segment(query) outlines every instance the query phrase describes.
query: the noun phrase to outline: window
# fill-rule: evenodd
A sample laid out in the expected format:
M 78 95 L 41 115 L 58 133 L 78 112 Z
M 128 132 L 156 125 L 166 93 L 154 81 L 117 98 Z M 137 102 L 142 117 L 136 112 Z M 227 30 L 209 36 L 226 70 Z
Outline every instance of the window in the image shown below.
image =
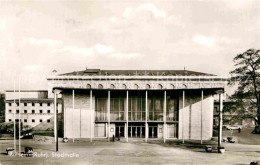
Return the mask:
M 35 112 L 35 110 L 32 110 L 33 115 Z
M 114 92 L 111 92 L 110 105 L 110 117 L 112 121 L 124 120 L 124 107 L 125 107 L 124 105 L 125 93 L 119 94 L 119 92 L 116 92 L 114 95 Z
M 19 105 L 19 103 L 15 103 L 17 104 L 18 107 Z
M 50 119 L 49 120 L 48 118 L 47 123 L 50 123 Z
M 100 96 L 96 96 L 96 100 L 95 104 L 96 108 L 95 107 L 96 113 L 96 120 L 101 121 L 103 121 L 107 119 L 107 97 Z
M 32 119 L 33 124 L 35 121 L 35 119 Z
M 13 119 L 9 119 L 9 122 L 13 121 L 11 120 Z
M 16 113 L 19 113 L 19 110 L 16 110 Z
M 150 92 L 148 96 L 148 120 L 153 121 L 163 121 L 163 101 L 164 95 L 163 97 L 163 92 Z
M 39 122 L 42 123 L 42 119 L 40 119 Z
M 9 110 L 9 113 L 12 113 L 12 110 Z
M 177 96 L 176 96 L 173 94 L 169 94 L 168 96 L 167 94 L 166 105 L 167 103 L 166 108 L 166 120 L 169 121 L 178 121 L 178 100 Z
M 130 93 L 129 91 L 130 95 L 129 93 L 128 111 L 128 117 L 129 121 L 144 121 L 145 119 L 145 93 L 137 92 L 136 93 L 134 92 Z
M 10 107 L 11 105 L 12 107 L 12 103 L 8 103 Z
M 50 113 L 50 110 L 47 110 L 47 113 Z
M 42 109 L 41 111 L 40 109 L 40 113 L 43 113 Z
M 15 119 L 16 122 L 19 122 L 19 119 Z
M 32 106 L 35 106 L 35 103 L 32 103 Z
M 24 103 L 24 106 L 27 106 L 27 103 Z
M 50 106 L 50 103 L 47 103 L 47 106 Z
M 27 123 L 27 119 L 24 119 L 24 122 Z
M 24 113 L 27 113 L 27 110 L 24 110 Z
M 40 106 L 42 106 L 42 103 L 39 103 Z

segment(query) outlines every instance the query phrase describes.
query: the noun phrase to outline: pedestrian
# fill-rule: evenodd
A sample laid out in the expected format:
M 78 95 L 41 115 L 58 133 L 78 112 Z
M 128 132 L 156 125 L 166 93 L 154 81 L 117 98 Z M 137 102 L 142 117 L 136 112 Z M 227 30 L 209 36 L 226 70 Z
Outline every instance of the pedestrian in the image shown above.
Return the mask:
M 239 126 L 238 130 L 239 134 L 241 132 L 241 128 Z

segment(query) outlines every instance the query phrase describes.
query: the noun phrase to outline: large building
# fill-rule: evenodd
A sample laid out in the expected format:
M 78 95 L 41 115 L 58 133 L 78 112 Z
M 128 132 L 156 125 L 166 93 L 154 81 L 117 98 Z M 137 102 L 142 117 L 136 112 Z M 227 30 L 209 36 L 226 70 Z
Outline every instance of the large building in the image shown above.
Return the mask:
M 5 113 L 5 122 L 14 122 L 14 118 L 18 123 L 19 119 L 19 112 L 20 110 L 20 115 L 21 121 L 23 125 L 27 125 L 33 127 L 45 122 L 50 123 L 52 118 L 54 117 L 54 99 L 52 98 L 48 98 L 48 91 L 46 90 L 21 90 L 19 95 L 19 91 L 13 91 L 9 90 L 4 94 L 6 95 L 5 102 L 6 106 Z M 58 112 L 61 113 L 62 111 L 62 105 L 60 99 L 58 102 Z M 19 96 L 20 98 L 20 103 L 19 100 Z
M 213 118 L 214 100 L 213 96 L 218 91 L 224 91 L 226 84 L 226 80 L 214 75 L 203 73 L 184 70 L 111 70 L 87 69 L 82 71 L 77 71 L 65 74 L 53 75 L 47 78 L 48 82 L 48 90 L 49 98 L 54 97 L 53 91 L 57 94 L 61 93 L 64 104 L 63 114 L 64 116 L 64 136 L 70 138 L 110 138 L 114 136 L 129 139 L 129 138 L 158 139 L 184 139 L 207 140 L 211 139 L 213 127 Z

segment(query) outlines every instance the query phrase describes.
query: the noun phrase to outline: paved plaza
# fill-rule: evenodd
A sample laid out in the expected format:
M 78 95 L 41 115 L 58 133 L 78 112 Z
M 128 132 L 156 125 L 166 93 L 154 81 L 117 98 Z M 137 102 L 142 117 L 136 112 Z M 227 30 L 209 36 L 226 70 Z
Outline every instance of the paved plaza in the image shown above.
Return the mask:
M 203 147 L 188 147 L 184 145 L 174 145 L 170 143 L 163 144 L 162 142 L 152 141 L 147 143 L 140 141 L 127 143 L 125 142 L 109 142 L 101 141 L 87 142 L 79 141 L 59 144 L 59 153 L 55 152 L 55 143 L 37 142 L 30 140 L 22 140 L 22 148 L 28 146 L 32 147 L 37 154 L 32 157 L 17 157 L 8 156 L 4 153 L 6 148 L 13 145 L 12 140 L 0 140 L 0 165 L 13 164 L 21 164 L 25 165 L 34 164 L 125 164 L 198 164 L 248 164 L 254 160 L 260 160 L 260 145 L 231 144 L 225 143 L 226 151 L 224 154 L 218 154 L 215 149 L 212 153 L 206 153 Z

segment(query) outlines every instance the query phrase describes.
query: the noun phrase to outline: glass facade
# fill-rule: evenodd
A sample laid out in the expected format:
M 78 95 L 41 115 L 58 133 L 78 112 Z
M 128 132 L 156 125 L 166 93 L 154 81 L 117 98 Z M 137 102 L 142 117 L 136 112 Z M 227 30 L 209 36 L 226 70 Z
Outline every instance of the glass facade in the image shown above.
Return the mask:
M 164 97 L 163 92 L 159 92 L 155 93 L 148 93 L 148 120 L 151 121 L 163 121 L 163 101 Z
M 145 121 L 145 94 L 144 92 L 140 93 L 133 93 L 129 92 L 128 113 L 128 120 L 131 121 Z
M 110 100 L 110 120 L 113 121 L 121 121 L 125 119 L 124 116 L 125 116 L 124 113 L 125 113 L 124 110 L 124 105 L 125 99 L 122 97 L 111 97 Z
M 107 122 L 107 112 L 109 107 L 110 109 L 110 122 L 115 122 L 115 133 L 116 137 L 124 137 L 127 132 L 129 138 L 145 138 L 146 104 L 146 100 L 145 91 L 128 91 L 128 129 L 128 133 L 125 129 L 127 101 L 126 96 L 126 91 L 110 91 L 110 108 L 108 105 L 108 91 L 98 92 L 95 96 L 95 112 L 96 121 L 101 121 Z M 163 128 L 156 122 L 163 122 L 164 102 L 164 91 L 148 91 L 147 106 L 147 113 L 148 127 L 147 129 L 149 138 L 158 138 L 159 134 L 163 134 Z M 166 101 L 166 121 L 171 123 L 167 123 L 167 131 L 166 136 L 169 138 L 176 138 L 178 131 L 177 132 L 178 126 L 178 95 L 175 93 L 167 92 Z M 105 125 L 99 125 L 95 124 L 95 137 L 104 137 L 106 134 L 105 129 Z
M 96 101 L 95 108 L 95 120 L 98 121 L 106 121 L 107 119 L 107 99 L 108 101 L 107 97 L 101 96 L 103 97 L 99 96 L 96 96 L 96 98 L 95 103 Z
M 166 113 L 166 121 L 178 121 L 178 98 L 175 96 L 170 95 L 168 96 L 167 97 L 166 106 L 167 104 Z

